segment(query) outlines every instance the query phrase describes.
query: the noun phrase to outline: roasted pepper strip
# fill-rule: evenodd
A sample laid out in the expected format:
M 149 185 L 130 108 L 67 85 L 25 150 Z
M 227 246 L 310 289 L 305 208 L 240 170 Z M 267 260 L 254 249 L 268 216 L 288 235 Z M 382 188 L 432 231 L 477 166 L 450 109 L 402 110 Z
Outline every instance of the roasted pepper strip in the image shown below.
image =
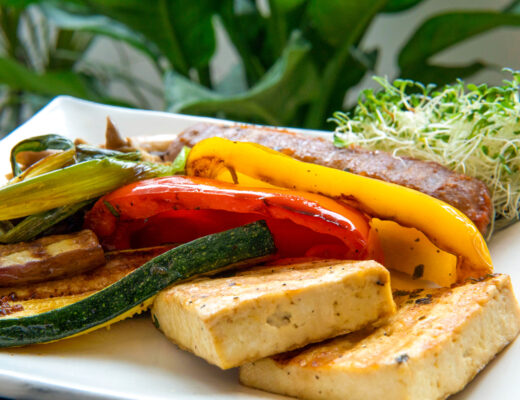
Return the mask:
M 86 217 L 86 225 L 94 230 L 106 248 L 124 249 L 133 246 L 147 246 L 170 242 L 185 242 L 201 236 L 227 229 L 260 219 L 266 220 L 281 256 L 313 256 L 361 259 L 372 256 L 373 246 L 369 246 L 369 229 L 368 219 L 358 211 L 327 197 L 308 193 L 301 193 L 284 189 L 252 189 L 208 179 L 175 176 L 142 181 L 123 187 L 100 199 Z
M 231 171 L 233 176 L 246 175 L 249 179 L 248 185 L 251 185 L 251 178 L 270 185 L 321 194 L 345 201 L 372 216 L 385 220 L 393 220 L 404 226 L 413 227 L 424 233 L 436 246 L 458 256 L 457 282 L 470 277 L 479 277 L 492 272 L 492 262 L 486 243 L 475 225 L 462 213 L 448 204 L 417 191 L 397 185 L 326 167 L 299 161 L 258 144 L 235 142 L 216 137 L 201 141 L 192 148 L 187 165 L 187 175 L 217 179 Z

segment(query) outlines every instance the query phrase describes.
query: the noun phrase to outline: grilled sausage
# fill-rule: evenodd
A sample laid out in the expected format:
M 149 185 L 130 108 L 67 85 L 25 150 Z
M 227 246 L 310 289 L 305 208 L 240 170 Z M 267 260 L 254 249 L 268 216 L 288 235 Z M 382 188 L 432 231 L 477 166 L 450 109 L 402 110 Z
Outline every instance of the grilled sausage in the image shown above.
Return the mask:
M 204 139 L 215 136 L 237 141 L 245 141 L 258 143 L 291 156 L 299 160 L 347 171 L 357 174 L 398 184 L 428 194 L 453 206 L 468 216 L 483 234 L 486 230 L 492 216 L 492 207 L 488 188 L 478 179 L 454 172 L 437 163 L 404 157 L 396 157 L 386 152 L 365 150 L 359 147 L 336 148 L 330 139 L 278 129 L 246 125 L 221 125 L 202 123 L 189 128 L 180 134 L 171 144 L 164 156 L 165 161 L 172 161 L 184 145 L 191 146 Z

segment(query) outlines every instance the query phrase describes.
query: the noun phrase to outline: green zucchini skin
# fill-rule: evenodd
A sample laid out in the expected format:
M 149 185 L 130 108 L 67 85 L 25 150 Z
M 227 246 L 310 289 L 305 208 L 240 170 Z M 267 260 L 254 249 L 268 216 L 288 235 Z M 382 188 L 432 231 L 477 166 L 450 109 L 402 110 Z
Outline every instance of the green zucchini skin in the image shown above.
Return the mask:
M 0 318 L 0 347 L 9 347 L 54 341 L 74 335 L 109 321 L 139 305 L 173 283 L 188 279 L 196 275 L 216 272 L 229 265 L 239 263 L 273 254 L 276 250 L 272 236 L 264 221 L 259 221 L 241 227 L 200 238 L 172 249 L 148 262 L 119 281 L 88 297 L 70 305 L 40 314 L 17 318 Z

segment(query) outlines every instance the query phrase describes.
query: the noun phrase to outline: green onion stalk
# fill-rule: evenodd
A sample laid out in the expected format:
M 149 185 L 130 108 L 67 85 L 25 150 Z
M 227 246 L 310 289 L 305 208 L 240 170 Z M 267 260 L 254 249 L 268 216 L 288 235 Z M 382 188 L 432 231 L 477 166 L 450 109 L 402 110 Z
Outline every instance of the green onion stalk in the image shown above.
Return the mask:
M 0 188 L 0 243 L 12 243 L 30 240 L 44 232 L 54 225 L 73 215 L 99 197 L 129 183 L 145 179 L 183 173 L 190 148 L 185 147 L 171 164 L 161 164 L 138 161 L 140 157 L 139 152 L 124 153 L 81 145 L 74 148 L 67 148 L 65 140 L 60 140 L 54 135 L 47 135 L 33 139 L 29 139 L 16 146 L 12 154 L 14 178 L 5 186 Z M 63 148 L 61 153 L 52 154 L 22 173 L 16 161 L 16 154 L 21 151 L 34 150 L 47 150 L 42 142 Z M 73 159 L 74 153 L 79 163 L 60 168 Z M 23 219 L 16 223 L 11 220 Z
M 92 199 L 102 196 L 106 193 L 132 182 L 155 177 L 172 175 L 178 172 L 170 165 L 166 165 L 143 162 L 135 162 L 123 161 L 111 158 L 91 160 L 41 175 L 10 185 L 5 186 L 0 189 L 0 220 L 9 220 L 23 217 L 70 204 Z

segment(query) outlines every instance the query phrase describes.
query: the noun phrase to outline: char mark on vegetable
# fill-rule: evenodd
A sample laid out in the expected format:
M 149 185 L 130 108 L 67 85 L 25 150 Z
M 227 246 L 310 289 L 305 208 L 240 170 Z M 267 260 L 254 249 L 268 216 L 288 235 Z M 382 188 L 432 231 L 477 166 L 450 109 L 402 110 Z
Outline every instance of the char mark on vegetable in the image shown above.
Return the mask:
M 427 194 L 454 206 L 468 216 L 481 232 L 485 232 L 491 219 L 492 207 L 488 189 L 481 181 L 452 171 L 436 163 L 423 161 L 405 157 L 399 158 L 381 151 L 369 151 L 358 147 L 338 148 L 330 141 L 320 138 L 279 129 L 242 125 L 221 125 L 202 123 L 185 130 L 171 144 L 165 156 L 165 160 L 173 160 L 183 146 L 193 146 L 200 141 L 212 137 L 220 137 L 235 141 L 243 141 L 254 142 L 288 154 L 299 160 L 347 171 L 357 174 L 401 185 Z

